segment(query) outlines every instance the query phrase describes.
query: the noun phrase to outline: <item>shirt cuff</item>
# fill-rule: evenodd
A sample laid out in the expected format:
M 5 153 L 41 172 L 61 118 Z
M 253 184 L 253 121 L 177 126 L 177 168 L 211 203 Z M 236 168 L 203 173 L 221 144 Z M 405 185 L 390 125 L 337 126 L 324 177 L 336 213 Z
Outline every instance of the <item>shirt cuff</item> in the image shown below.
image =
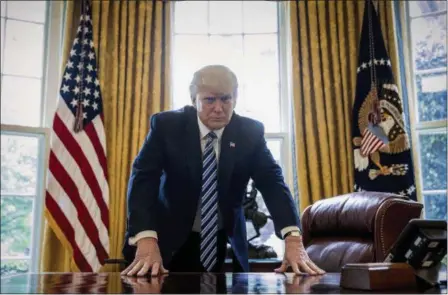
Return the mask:
M 281 236 L 283 237 L 289 232 L 294 231 L 298 231 L 301 235 L 301 233 L 300 229 L 296 226 L 290 226 L 283 228 L 281 231 Z
M 136 245 L 136 244 L 140 239 L 147 238 L 153 238 L 158 239 L 157 233 L 156 231 L 148 230 L 147 231 L 143 231 L 138 233 L 136 236 L 132 237 L 129 238 L 129 245 Z

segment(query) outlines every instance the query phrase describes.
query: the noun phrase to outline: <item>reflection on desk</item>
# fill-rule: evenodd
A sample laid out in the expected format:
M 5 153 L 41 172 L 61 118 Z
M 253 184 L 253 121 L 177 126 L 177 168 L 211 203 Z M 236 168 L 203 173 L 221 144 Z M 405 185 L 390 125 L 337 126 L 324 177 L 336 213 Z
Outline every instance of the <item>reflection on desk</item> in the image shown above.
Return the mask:
M 174 273 L 161 277 L 124 277 L 117 273 L 34 273 L 8 276 L 1 279 L 1 293 L 69 293 L 73 294 L 82 293 L 110 293 L 189 293 L 231 293 L 304 293 L 357 293 L 356 290 L 345 290 L 339 288 L 340 275 L 336 273 L 331 273 L 320 276 L 296 276 L 290 273 L 286 274 L 266 273 L 224 273 L 212 274 L 190 273 Z M 416 293 L 416 290 L 403 290 L 395 291 L 391 290 L 386 293 Z M 446 289 L 434 289 L 429 293 L 446 293 Z

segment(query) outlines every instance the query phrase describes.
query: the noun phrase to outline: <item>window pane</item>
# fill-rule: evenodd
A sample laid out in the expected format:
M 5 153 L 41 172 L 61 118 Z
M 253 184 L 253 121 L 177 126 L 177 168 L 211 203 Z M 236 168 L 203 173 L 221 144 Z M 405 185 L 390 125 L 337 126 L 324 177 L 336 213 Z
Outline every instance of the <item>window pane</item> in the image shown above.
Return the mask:
M 182 107 L 187 104 L 191 104 L 191 101 L 189 91 L 189 85 L 193 77 L 193 73 L 201 67 L 207 65 L 210 59 L 209 40 L 208 36 L 192 36 L 176 35 L 174 39 L 173 58 L 173 104 L 174 108 Z
M 243 69 L 242 67 L 244 59 L 243 52 L 243 39 L 242 35 L 232 36 L 210 36 L 210 49 L 211 57 L 210 64 L 222 64 L 228 67 L 235 73 L 240 84 L 243 77 Z
M 260 84 L 256 84 L 244 85 L 243 92 L 239 98 L 236 107 L 236 111 L 240 114 L 263 122 L 266 132 L 281 132 L 280 123 L 280 109 L 279 86 L 275 84 Z
M 282 162 L 281 163 L 282 157 L 281 152 L 282 140 L 280 139 L 272 139 L 268 138 L 267 140 L 267 144 L 268 148 L 272 154 L 278 165 L 279 164 L 280 166 L 284 166 Z
M 274 1 L 243 1 L 243 17 L 244 33 L 273 33 L 277 32 L 277 3 Z
M 2 259 L 1 262 L 1 276 L 15 274 L 23 273 L 27 273 L 29 270 L 30 265 L 30 261 L 28 260 L 6 260 Z
M 447 75 L 445 71 L 440 73 L 424 74 L 416 74 L 416 87 L 418 102 L 418 118 L 420 122 L 425 121 L 443 120 L 447 118 Z
M 431 219 L 446 220 L 447 218 L 447 195 L 446 193 L 444 194 L 424 194 L 425 217 L 427 219 Z
M 245 83 L 258 84 L 263 84 L 267 83 L 276 84 L 279 82 L 279 72 L 278 49 L 278 36 L 275 34 L 268 34 L 264 35 L 246 35 L 244 38 L 244 61 Z
M 44 42 L 44 25 L 17 21 L 7 19 L 6 23 L 5 50 L 5 54 L 3 72 L 4 74 L 19 75 L 31 77 L 42 77 L 43 72 Z M 10 5 L 11 1 L 7 4 Z
M 42 83 L 41 79 L 7 76 L 2 76 L 1 101 L 1 124 L 13 124 L 29 126 L 40 126 L 41 116 L 41 97 L 42 99 L 41 91 Z
M 36 22 L 43 23 L 45 22 L 46 14 L 46 1 L 8 1 L 7 10 L 7 17 L 16 19 L 21 20 Z
M 33 198 L 23 196 L 17 197 L 1 196 L 1 257 L 30 257 L 32 244 L 31 242 L 32 238 L 33 210 Z
M 208 3 L 205 1 L 179 1 L 175 3 L 174 12 L 174 31 L 176 34 L 183 33 L 200 33 L 204 34 L 208 33 L 208 20 L 207 16 L 208 12 Z
M 435 1 L 429 0 L 431 1 L 411 1 L 409 2 L 410 8 L 410 16 L 413 17 L 419 16 L 421 15 L 439 11 L 442 11 L 446 9 L 446 2 L 445 0 L 441 1 Z
M 421 172 L 423 179 L 423 190 L 438 190 L 447 188 L 447 134 L 439 133 L 434 134 L 422 134 L 419 136 L 420 146 L 421 168 Z
M 447 49 L 446 45 L 447 21 L 447 17 L 445 13 L 444 15 L 432 16 L 412 20 L 411 31 L 413 43 L 415 64 L 417 70 L 432 69 L 443 67 L 446 67 L 447 63 Z
M 210 23 L 210 34 L 241 34 L 243 29 L 242 20 L 242 1 L 209 1 L 210 11 L 210 15 L 209 19 Z
M 1 194 L 21 194 L 36 195 L 36 184 L 38 160 L 39 139 L 36 137 L 32 137 L 1 134 Z

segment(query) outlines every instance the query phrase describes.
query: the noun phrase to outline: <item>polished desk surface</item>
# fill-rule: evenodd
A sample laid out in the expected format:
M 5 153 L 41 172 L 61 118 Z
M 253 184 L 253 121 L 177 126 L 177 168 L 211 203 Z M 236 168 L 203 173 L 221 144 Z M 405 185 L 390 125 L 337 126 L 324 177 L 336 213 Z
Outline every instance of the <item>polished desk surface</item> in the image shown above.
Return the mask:
M 339 287 L 340 273 L 330 273 L 320 276 L 296 276 L 291 273 L 284 274 L 268 273 L 218 273 L 212 274 L 190 273 L 171 273 L 162 277 L 124 277 L 117 273 L 30 273 L 6 276 L 1 278 L 1 293 L 56 293 L 60 294 L 67 293 L 73 294 L 82 293 L 168 293 L 172 294 L 179 293 L 226 293 L 230 294 L 235 293 L 241 294 L 248 293 L 330 293 L 362 293 L 356 290 L 343 289 Z M 389 290 L 384 293 L 417 293 L 417 290 Z M 438 288 L 426 291 L 425 293 L 447 293 L 446 286 L 442 289 Z M 209 284 L 211 278 L 214 283 Z M 210 289 L 211 284 L 215 289 Z

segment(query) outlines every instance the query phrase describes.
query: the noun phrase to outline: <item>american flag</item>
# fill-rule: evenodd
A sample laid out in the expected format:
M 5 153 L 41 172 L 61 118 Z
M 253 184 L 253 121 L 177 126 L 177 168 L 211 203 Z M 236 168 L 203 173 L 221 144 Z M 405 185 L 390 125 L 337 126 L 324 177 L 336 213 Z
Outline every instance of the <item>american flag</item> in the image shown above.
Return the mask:
M 72 258 L 79 270 L 87 272 L 98 271 L 108 257 L 109 253 L 109 190 L 107 178 L 106 139 L 103 121 L 103 105 L 97 71 L 97 65 L 92 33 L 91 10 L 86 0 L 84 5 L 78 28 L 65 69 L 60 88 L 60 94 L 54 119 L 51 137 L 51 146 L 45 203 L 47 220 L 59 239 L 74 253 Z
M 387 136 L 384 133 L 384 132 L 380 126 L 369 124 L 367 128 L 364 131 L 362 135 L 361 148 L 361 153 L 363 156 L 367 156 L 386 146 L 388 142 Z

